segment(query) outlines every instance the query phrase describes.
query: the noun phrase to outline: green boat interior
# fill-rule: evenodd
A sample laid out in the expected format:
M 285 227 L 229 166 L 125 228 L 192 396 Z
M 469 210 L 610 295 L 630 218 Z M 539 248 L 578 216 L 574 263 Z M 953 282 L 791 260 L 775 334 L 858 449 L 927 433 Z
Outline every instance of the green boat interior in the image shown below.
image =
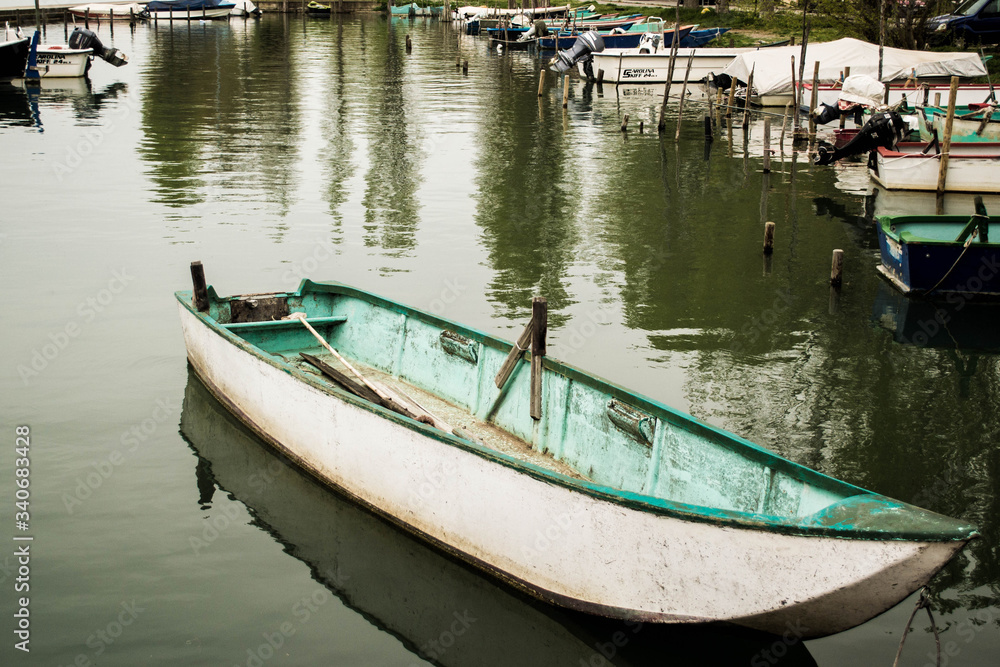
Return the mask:
M 252 346 L 273 363 L 291 365 L 312 383 L 343 396 L 344 392 L 315 366 L 326 364 L 343 374 L 346 370 L 298 319 L 281 319 L 302 312 L 313 329 L 362 374 L 406 393 L 416 403 L 460 430 L 440 435 L 467 449 L 480 451 L 557 483 L 577 485 L 587 492 L 614 497 L 620 502 L 688 514 L 699 520 L 722 521 L 834 533 L 866 532 L 888 539 L 933 532 L 937 539 L 967 539 L 973 528 L 842 482 L 791 462 L 734 435 L 702 423 L 664 405 L 546 356 L 543 360 L 542 419 L 530 417 L 530 364 L 521 360 L 501 391 L 494 381 L 512 346 L 509 342 L 347 286 L 305 280 L 295 293 L 248 295 L 219 298 L 209 286 L 209 316 L 225 330 Z M 859 520 L 857 512 L 861 509 L 878 520 Z M 344 399 L 364 405 L 362 398 L 351 395 Z M 177 294 L 190 305 L 190 291 Z

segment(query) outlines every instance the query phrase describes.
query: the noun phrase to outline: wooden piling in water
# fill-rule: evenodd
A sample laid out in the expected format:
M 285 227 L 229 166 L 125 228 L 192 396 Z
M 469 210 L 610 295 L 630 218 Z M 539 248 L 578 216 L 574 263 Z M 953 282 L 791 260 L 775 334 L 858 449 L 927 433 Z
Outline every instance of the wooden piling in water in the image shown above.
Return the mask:
M 773 252 L 773 248 L 775 228 L 775 223 L 770 221 L 765 223 L 763 251 L 764 255 L 771 255 Z
M 468 74 L 469 68 L 469 62 L 467 59 L 463 60 L 462 69 L 462 73 L 464 74 Z
M 788 102 L 785 107 L 785 112 L 783 116 L 782 128 L 779 141 L 779 147 L 783 156 L 784 144 L 784 140 L 786 131 L 786 127 L 790 110 L 792 103 Z
M 564 75 L 563 80 L 563 89 L 562 106 L 564 109 L 568 108 L 569 88 L 569 76 Z
M 677 52 L 679 45 L 679 32 L 680 28 L 679 11 L 679 6 L 678 4 L 677 15 L 677 20 L 674 26 L 668 69 L 668 73 L 666 85 L 658 122 L 658 133 L 664 133 L 666 126 L 666 113 L 675 65 Z
M 736 81 L 734 80 L 731 82 L 726 113 L 726 118 L 732 118 L 732 111 L 735 101 Z M 730 125 L 731 128 L 731 122 Z
M 840 287 L 842 283 L 843 263 L 843 249 L 835 249 L 833 251 L 831 268 L 830 283 L 833 287 Z
M 531 368 L 531 399 L 530 414 L 533 419 L 540 420 L 542 416 L 542 379 L 543 365 L 542 360 L 546 353 L 547 315 L 547 300 L 543 297 L 534 297 L 532 301 Z
M 755 66 L 751 70 L 748 81 L 744 106 L 743 125 L 744 133 L 748 132 L 749 126 L 750 109 L 751 105 L 750 101 L 753 87 L 754 74 Z
M 845 112 L 841 111 L 840 114 L 839 125 L 840 129 L 844 129 L 845 127 L 846 116 Z M 844 80 L 850 76 L 850 66 L 846 66 L 844 70 Z
M 89 25 L 90 11 L 89 6 L 85 11 L 85 17 L 84 15 L 85 25 L 85 29 L 89 29 Z
M 692 50 L 689 56 L 682 88 L 682 91 L 679 104 L 678 117 L 675 134 L 675 142 L 679 141 L 686 91 L 691 69 L 694 56 L 694 50 Z
M 412 51 L 412 42 L 411 35 L 407 34 L 405 38 L 405 49 L 408 54 Z
M 954 76 L 951 79 L 948 108 L 945 127 L 945 134 L 942 145 L 940 159 L 939 173 L 936 191 L 939 196 L 939 202 L 943 203 L 940 196 L 944 194 L 946 186 L 948 164 L 955 112 L 958 82 L 958 77 Z
M 809 115 L 809 131 L 810 141 L 815 141 L 817 125 L 814 111 L 818 102 L 818 82 L 819 78 L 820 62 L 816 61 L 814 64 L 814 72 L 812 82 Z
M 770 154 L 771 122 L 770 118 L 765 118 L 764 123 L 763 148 L 763 172 L 766 174 L 771 172 L 770 163 Z
M 644 134 L 644 123 L 641 119 L 639 122 L 639 126 L 638 130 L 640 134 Z
M 597 78 L 596 81 L 599 86 L 603 84 L 604 73 L 604 69 L 599 69 L 597 74 Z
M 705 140 L 709 142 L 714 140 L 713 134 L 712 123 L 712 118 L 709 114 L 704 117 L 704 126 Z
M 629 114 L 625 113 L 623 118 L 620 129 L 621 132 L 627 132 L 627 127 L 629 119 Z
M 207 311 L 209 307 L 204 269 L 201 261 L 195 261 L 191 263 L 190 268 L 193 284 L 193 294 L 194 304 L 197 310 L 201 312 Z
M 544 90 L 544 84 L 546 73 L 546 69 L 542 68 L 540 71 L 538 87 L 537 94 L 538 97 L 542 97 Z

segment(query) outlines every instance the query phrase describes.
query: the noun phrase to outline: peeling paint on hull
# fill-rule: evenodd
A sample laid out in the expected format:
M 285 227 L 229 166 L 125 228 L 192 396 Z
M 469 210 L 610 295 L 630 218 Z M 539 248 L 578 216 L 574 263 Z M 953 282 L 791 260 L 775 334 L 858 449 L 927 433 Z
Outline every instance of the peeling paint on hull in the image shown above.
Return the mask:
M 672 623 L 727 622 L 778 634 L 794 622 L 806 637 L 822 636 L 851 628 L 888 609 L 925 583 L 967 540 L 848 539 L 832 535 L 760 530 L 719 517 L 706 519 L 661 509 L 639 496 L 616 498 L 593 485 L 542 472 L 504 456 L 457 445 L 452 437 L 403 418 L 393 419 L 334 395 L 289 366 L 257 353 L 194 312 L 179 294 L 179 309 L 190 363 L 211 391 L 259 436 L 318 478 L 424 539 L 540 599 L 587 612 L 623 619 Z

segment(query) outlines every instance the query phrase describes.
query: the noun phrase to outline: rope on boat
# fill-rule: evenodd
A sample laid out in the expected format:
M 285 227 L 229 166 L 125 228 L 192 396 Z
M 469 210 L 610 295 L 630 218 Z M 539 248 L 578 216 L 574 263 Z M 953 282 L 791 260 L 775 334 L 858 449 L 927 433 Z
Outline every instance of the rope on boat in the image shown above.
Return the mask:
M 964 245 L 963 250 L 950 268 L 944 275 L 926 294 L 929 295 L 935 291 L 949 276 L 962 259 L 978 234 L 978 228 L 972 230 L 968 239 Z
M 926 610 L 930 620 L 936 643 L 936 666 L 940 667 L 941 663 L 941 647 L 939 634 L 929 601 L 927 594 L 928 590 L 925 585 L 920 591 L 920 595 L 916 604 L 909 618 L 902 636 L 898 650 L 893 663 L 893 667 L 898 667 L 898 665 L 911 624 L 918 611 L 922 608 Z

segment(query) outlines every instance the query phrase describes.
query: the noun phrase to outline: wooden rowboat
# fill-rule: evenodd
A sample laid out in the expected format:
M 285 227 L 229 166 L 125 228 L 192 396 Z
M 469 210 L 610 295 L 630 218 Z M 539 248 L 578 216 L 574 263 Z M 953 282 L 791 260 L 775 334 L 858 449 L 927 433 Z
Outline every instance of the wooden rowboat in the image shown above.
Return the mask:
M 881 261 L 878 271 L 904 294 L 932 294 L 940 296 L 955 294 L 970 296 L 1000 296 L 1000 243 L 989 241 L 990 222 L 997 223 L 988 216 L 981 198 L 977 197 L 975 215 L 971 217 L 955 215 L 922 215 L 882 216 L 877 219 Z
M 734 435 L 544 355 L 544 320 L 537 318 L 514 346 L 490 335 L 343 284 L 304 281 L 295 292 L 220 297 L 205 285 L 199 262 L 192 268 L 196 290 L 176 293 L 188 360 L 208 389 L 259 436 L 310 473 L 425 540 L 540 599 L 577 610 L 627 620 L 686 623 L 720 621 L 780 634 L 793 623 L 809 638 L 851 628 L 888 609 L 928 581 L 977 532 L 973 526 L 870 492 L 795 464 Z M 518 355 L 532 340 L 531 374 Z

